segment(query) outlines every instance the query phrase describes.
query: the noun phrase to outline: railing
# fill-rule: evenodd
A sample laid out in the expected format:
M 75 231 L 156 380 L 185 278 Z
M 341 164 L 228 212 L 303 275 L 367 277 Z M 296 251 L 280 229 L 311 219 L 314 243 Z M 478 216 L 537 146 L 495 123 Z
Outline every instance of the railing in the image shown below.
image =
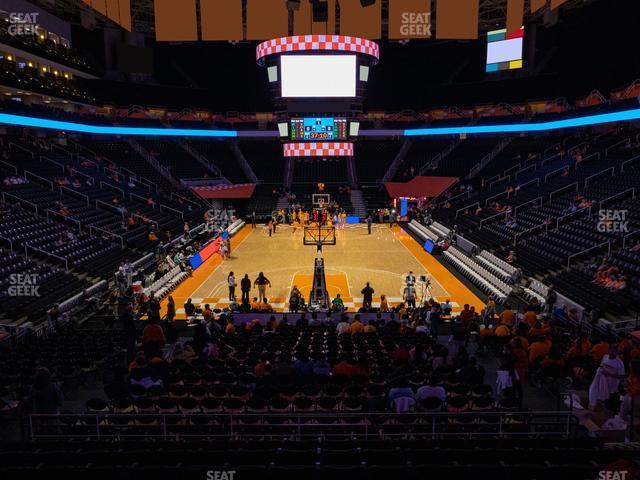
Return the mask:
M 549 224 L 543 223 L 538 225 L 537 225 L 526 230 L 524 230 L 515 234 L 514 233 L 513 243 L 514 247 L 517 243 L 520 237 L 531 232 L 543 229 L 545 230 L 545 233 L 548 233 L 548 228 Z
M 478 207 L 481 205 L 477 202 L 474 203 L 470 205 L 468 205 L 457 210 L 456 209 L 455 217 L 457 218 L 460 212 L 468 209 L 474 207 Z
M 31 158 L 35 158 L 35 156 L 34 152 L 18 144 L 13 142 L 9 142 L 9 147 L 13 147 L 12 146 L 21 150 L 25 152 L 31 156 Z
M 540 164 L 541 167 L 548 163 L 549 163 L 559 158 L 561 159 L 563 158 L 561 154 L 559 153 L 556 154 L 551 156 L 543 159 Z
M 538 177 L 536 177 L 520 185 L 519 186 L 519 191 L 523 190 L 526 187 L 534 183 L 539 187 L 540 185 L 540 178 Z M 516 190 L 515 194 L 517 195 L 518 192 Z
M 576 164 L 576 168 L 580 168 L 580 166 L 585 164 L 588 161 L 594 158 L 594 156 L 597 161 L 601 158 L 601 154 L 599 151 L 591 154 L 585 157 L 584 157 L 582 161 Z
M 501 212 L 481 220 L 479 225 L 479 229 L 482 229 L 483 224 L 491 220 L 493 220 L 497 218 L 497 217 L 504 216 L 506 219 L 508 215 L 508 213 L 506 212 Z
M 501 177 L 503 175 L 497 174 L 487 179 L 483 179 L 483 182 L 486 184 L 490 184 Z
M 29 258 L 28 257 L 28 250 L 30 249 L 43 254 L 48 257 L 54 258 L 63 262 L 65 266 L 65 270 L 68 272 L 69 271 L 69 267 L 68 260 L 66 257 L 62 257 L 51 253 L 41 249 L 34 247 L 30 245 L 25 245 L 25 257 Z
M 88 196 L 88 195 L 82 193 L 64 186 L 59 186 L 59 190 L 61 194 L 63 189 L 68 191 L 72 194 L 78 196 L 83 197 L 86 202 L 87 205 L 90 205 L 90 200 Z
M 639 159 L 640 159 L 640 155 L 637 155 L 627 160 L 622 163 L 620 169 L 621 173 L 624 172 L 626 165 L 636 161 Z
M 630 137 L 623 139 L 605 148 L 605 156 L 608 156 L 610 151 L 611 150 L 619 146 L 620 145 L 631 141 L 631 137 Z
M 14 175 L 18 176 L 18 170 L 16 166 L 2 160 L 0 160 L 0 164 L 6 165 L 6 166 L 10 168 L 14 171 Z
M 547 183 L 548 178 L 551 176 L 559 174 L 561 172 L 565 171 L 567 168 L 567 166 L 563 166 L 546 174 L 544 178 L 544 183 Z
M 596 250 L 600 249 L 606 246 L 608 247 L 608 254 L 612 253 L 611 252 L 611 243 L 610 241 L 608 242 L 604 242 L 602 243 L 569 256 L 567 260 L 567 268 L 570 268 L 572 259 L 590 252 Z
M 148 204 L 148 199 L 145 198 L 139 195 L 132 193 L 131 194 L 130 192 L 129 197 L 132 202 L 134 199 L 134 197 L 140 201 L 148 206 L 151 206 L 154 210 L 156 207 L 155 201 L 152 205 Z
M 529 166 L 521 169 L 515 172 L 514 177 L 514 179 L 517 179 L 519 175 L 524 173 L 530 170 L 535 171 L 537 170 L 537 164 L 533 164 Z
M 172 192 L 170 196 L 170 198 L 173 198 L 174 196 L 182 200 L 198 207 L 198 209 L 202 210 L 202 205 L 201 205 L 194 201 L 188 199 L 182 196 L 177 194 L 174 192 Z
M 49 185 L 50 190 L 54 191 L 54 185 L 51 181 L 36 174 L 32 172 L 28 171 L 25 170 L 23 173 L 26 180 L 28 177 L 28 175 L 38 180 L 39 181 Z
M 65 312 L 71 309 L 78 304 L 82 300 L 87 297 L 92 295 L 95 292 L 99 292 L 108 289 L 108 284 L 105 280 L 101 280 L 90 287 L 83 292 L 79 293 L 72 297 L 59 304 L 59 309 L 61 312 Z
M 157 222 L 141 215 L 134 213 L 130 213 L 130 214 L 132 217 L 137 218 L 143 221 L 143 224 L 146 220 L 146 222 L 151 224 L 155 226 L 156 230 L 159 230 L 159 226 Z
M 504 176 L 494 181 L 489 184 L 489 189 L 490 191 L 493 189 L 493 185 L 497 184 L 502 183 L 505 181 L 510 181 L 510 175 L 506 176 Z
M 468 198 L 471 196 L 471 192 L 467 191 L 456 195 L 444 201 L 439 204 L 440 206 L 444 205 L 448 202 L 452 202 L 457 199 L 465 196 Z
M 7 192 L 2 192 L 3 203 L 4 202 L 6 202 L 6 198 L 7 196 L 15 199 L 19 202 L 22 203 L 29 205 L 34 208 L 36 217 L 38 217 L 38 210 L 39 210 L 38 206 L 34 203 L 20 198 L 14 195 Z
M 143 181 L 138 179 L 133 176 L 128 177 L 128 181 L 132 182 L 136 185 L 142 186 L 143 187 L 150 191 L 152 190 L 151 185 Z
M 551 192 L 550 191 L 549 198 L 550 202 L 554 195 L 568 190 L 573 189 L 578 192 L 579 187 L 579 183 L 577 182 L 573 182 L 575 183 L 570 184 L 558 189 Z
M 627 248 L 627 240 L 640 234 L 640 230 L 636 230 L 627 234 L 623 237 L 622 246 L 623 249 Z
M 514 216 L 517 216 L 517 213 L 519 209 L 526 206 L 536 202 L 539 202 L 541 208 L 543 204 L 543 197 L 541 196 L 536 198 L 519 205 L 515 207 L 514 212 Z
M 521 166 L 518 162 L 518 164 L 514 165 L 503 172 L 503 176 L 509 176 L 516 171 L 521 168 Z
M 13 240 L 10 239 L 6 237 L 2 236 L 0 236 L 0 240 L 3 240 L 9 243 L 10 247 L 10 251 L 12 252 L 14 251 L 13 244 Z
M 101 204 L 105 206 L 110 209 L 115 210 L 124 220 L 124 212 L 119 210 L 118 207 L 115 206 L 106 202 L 99 200 L 95 200 L 96 209 L 97 208 L 98 208 L 100 204 Z
M 150 180 L 145 177 L 141 176 L 137 176 L 138 181 L 143 182 L 149 185 L 154 187 L 156 193 L 158 192 L 159 188 L 157 183 Z
M 117 234 L 115 234 L 104 229 L 97 227 L 91 225 L 90 227 L 89 225 L 89 230 L 90 234 L 96 236 L 94 232 L 96 230 L 110 236 L 113 240 L 113 238 L 118 238 L 120 241 L 121 247 L 124 247 L 124 239 L 121 235 Z
M 487 198 L 485 201 L 484 207 L 488 207 L 487 206 L 491 200 L 492 200 L 505 196 L 509 197 L 509 196 L 508 192 L 504 191 L 492 196 Z
M 600 209 L 605 202 L 609 202 L 615 199 L 619 198 L 628 194 L 631 193 L 631 198 L 634 199 L 635 197 L 635 188 L 630 188 L 628 189 L 623 191 L 606 198 L 595 203 L 599 204 L 598 205 Z
M 70 171 L 71 175 L 77 176 L 75 175 L 77 175 L 82 177 L 89 181 L 91 186 L 95 185 L 95 179 L 92 177 L 86 174 L 81 172 L 74 168 L 71 168 Z
M 63 174 L 65 170 L 65 166 L 45 156 L 42 155 L 39 157 L 41 162 L 44 161 L 46 161 L 50 163 L 59 167 L 62 170 Z
M 119 192 L 122 198 L 125 198 L 125 194 L 123 189 L 120 188 L 110 184 L 103 181 L 100 181 L 100 188 L 102 188 L 106 187 L 111 190 Z
M 571 218 L 587 212 L 589 213 L 589 217 L 591 217 L 591 207 L 584 207 L 580 209 L 579 209 L 574 212 L 569 213 L 560 217 L 556 218 L 556 224 L 555 229 L 558 229 L 560 225 L 561 221 L 563 221 L 569 218 Z
M 177 214 L 184 220 L 184 213 L 177 210 L 173 208 L 160 204 L 160 211 L 162 212 L 164 207 L 165 210 L 169 210 Z
M 82 233 L 81 222 L 75 219 L 69 218 L 51 209 L 46 209 L 46 216 L 47 220 L 50 220 L 50 216 L 49 218 L 50 213 L 51 213 L 62 218 L 64 220 L 62 221 L 72 222 L 76 224 L 76 227 L 80 233 Z
M 607 168 L 587 177 L 584 181 L 584 185 L 585 187 L 588 185 L 589 181 L 595 178 L 602 176 L 608 172 L 611 172 L 611 176 L 615 176 L 615 168 L 613 167 L 609 167 Z
M 320 436 L 331 439 L 345 438 L 367 440 L 401 438 L 406 438 L 408 430 L 413 438 L 428 439 L 451 437 L 479 438 L 484 437 L 514 438 L 532 436 L 571 438 L 575 437 L 578 420 L 570 411 L 533 412 L 508 412 L 498 411 L 476 412 L 435 412 L 392 414 L 388 413 L 370 414 L 341 412 L 323 413 L 303 413 L 290 411 L 285 413 L 153 414 L 94 414 L 28 415 L 25 424 L 26 435 L 29 440 L 73 439 L 78 438 L 96 440 L 140 438 L 172 439 L 199 438 L 238 440 L 252 440 L 258 437 L 268 437 L 272 439 L 315 439 Z M 398 424 L 405 427 L 398 430 Z

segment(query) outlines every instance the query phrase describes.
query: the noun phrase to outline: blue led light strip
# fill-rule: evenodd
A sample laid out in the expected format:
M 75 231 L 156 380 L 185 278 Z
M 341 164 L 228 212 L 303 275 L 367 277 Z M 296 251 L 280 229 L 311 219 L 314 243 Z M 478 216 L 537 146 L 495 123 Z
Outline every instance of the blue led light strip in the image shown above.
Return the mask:
M 8 124 L 18 126 L 32 127 L 93 134 L 117 135 L 158 136 L 210 137 L 238 137 L 238 132 L 234 130 L 216 130 L 194 129 L 166 128 L 149 128 L 127 127 L 101 126 L 31 117 L 25 116 L 0 113 L 0 124 Z
M 101 126 L 0 113 L 0 124 L 59 130 L 92 134 L 115 135 L 160 136 L 204 137 L 217 138 L 254 137 L 277 136 L 277 130 L 270 135 L 263 131 L 253 132 L 230 130 L 217 130 L 170 128 L 150 128 Z M 447 127 L 433 127 L 409 129 L 394 131 L 394 135 L 417 136 L 451 135 L 470 134 L 535 132 L 602 124 L 623 121 L 640 120 L 640 108 L 629 110 L 535 123 L 522 123 L 494 125 Z M 361 130 L 360 136 L 388 136 L 391 130 Z
M 535 123 L 526 123 L 495 125 L 448 127 L 437 127 L 410 129 L 404 129 L 404 136 L 418 136 L 470 134 L 493 133 L 529 132 L 546 131 L 567 128 L 601 124 L 622 121 L 627 121 L 640 119 L 640 109 L 632 109 L 623 111 L 585 116 L 566 119 Z

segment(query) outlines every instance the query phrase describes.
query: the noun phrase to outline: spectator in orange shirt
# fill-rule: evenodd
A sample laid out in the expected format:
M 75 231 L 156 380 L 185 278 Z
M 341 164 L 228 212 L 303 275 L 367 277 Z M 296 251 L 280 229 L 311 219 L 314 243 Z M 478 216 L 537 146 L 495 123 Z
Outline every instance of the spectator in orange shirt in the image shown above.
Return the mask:
M 353 367 L 354 365 L 352 359 L 344 359 L 333 367 L 332 371 L 333 375 L 338 375 L 351 376 L 353 373 Z
M 500 323 L 507 326 L 512 326 L 515 322 L 515 314 L 509 305 L 505 305 L 505 310 L 501 313 L 499 317 L 500 319 Z
M 351 324 L 351 326 L 350 330 L 352 334 L 361 333 L 365 332 L 364 331 L 364 326 L 362 322 L 360 320 L 360 316 L 356 315 L 354 320 Z
M 592 348 L 592 344 L 590 341 L 586 332 L 582 332 L 579 338 L 573 341 L 567 353 L 567 358 L 579 358 L 584 357 L 588 355 Z
M 161 326 L 155 322 L 151 322 L 143 329 L 142 344 L 146 355 L 149 358 L 153 356 L 157 356 L 166 343 L 166 339 Z
M 528 308 L 526 312 L 525 311 L 523 319 L 529 326 L 529 327 L 533 327 L 535 324 L 537 320 L 537 313 L 534 311 Z
M 591 348 L 591 355 L 595 362 L 600 363 L 605 354 L 607 354 L 610 347 L 609 343 L 608 343 L 603 340 L 601 340 Z
M 547 338 L 539 338 L 530 345 L 529 352 L 529 359 L 531 363 L 542 361 L 547 355 L 552 345 L 551 339 Z
M 512 352 L 515 357 L 515 369 L 518 375 L 519 380 L 521 384 L 524 382 L 528 368 L 528 361 L 527 352 L 519 338 L 516 338 L 511 341 Z
M 225 328 L 225 333 L 228 334 L 234 334 L 236 333 L 236 329 L 233 323 L 233 319 L 232 318 L 228 318 L 227 320 L 227 324 Z

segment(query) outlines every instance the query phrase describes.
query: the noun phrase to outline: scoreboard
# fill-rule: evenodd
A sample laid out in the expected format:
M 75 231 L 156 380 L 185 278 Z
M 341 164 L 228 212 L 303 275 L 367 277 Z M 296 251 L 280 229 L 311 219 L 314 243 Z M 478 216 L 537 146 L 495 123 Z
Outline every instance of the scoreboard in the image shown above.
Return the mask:
M 304 141 L 345 140 L 348 136 L 347 121 L 345 118 L 324 117 L 322 118 L 300 118 L 291 120 L 291 140 Z

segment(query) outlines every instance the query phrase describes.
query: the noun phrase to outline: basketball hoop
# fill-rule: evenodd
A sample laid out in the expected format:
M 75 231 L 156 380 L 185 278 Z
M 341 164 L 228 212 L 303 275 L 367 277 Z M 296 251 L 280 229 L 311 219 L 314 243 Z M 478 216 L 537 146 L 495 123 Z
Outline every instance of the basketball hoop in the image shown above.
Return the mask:
M 325 202 L 324 198 L 319 198 L 318 201 L 318 205 L 320 209 L 323 209 L 324 207 Z

